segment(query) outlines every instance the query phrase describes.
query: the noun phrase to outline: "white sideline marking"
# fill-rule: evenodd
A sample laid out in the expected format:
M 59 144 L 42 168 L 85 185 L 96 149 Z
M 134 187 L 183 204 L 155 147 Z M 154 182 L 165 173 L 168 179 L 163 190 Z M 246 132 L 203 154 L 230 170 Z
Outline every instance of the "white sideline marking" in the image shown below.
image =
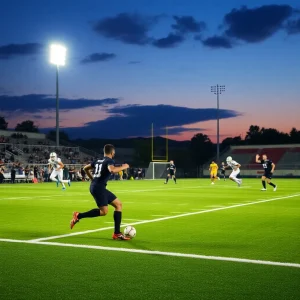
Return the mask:
M 268 199 L 261 201 L 256 201 L 248 203 L 244 203 L 230 206 L 216 208 L 205 210 L 198 211 L 185 213 L 183 214 L 173 216 L 169 216 L 155 219 L 132 223 L 131 226 L 149 223 L 158 222 L 171 219 L 179 218 L 188 216 L 201 214 L 206 213 L 234 208 L 252 205 L 269 202 L 279 200 L 291 198 L 300 196 L 300 194 L 294 194 L 296 195 L 292 195 L 281 197 Z M 42 241 L 62 238 L 72 236 L 80 235 L 90 233 L 113 229 L 115 227 L 103 227 L 105 228 L 101 228 L 83 231 L 76 232 L 54 236 L 47 237 L 30 240 L 31 241 L 37 242 Z M 122 227 L 126 226 L 124 224 L 120 226 Z
M 286 267 L 300 268 L 300 263 L 292 263 L 271 261 L 259 260 L 248 259 L 242 258 L 226 257 L 216 256 L 209 256 L 205 255 L 191 254 L 172 252 L 167 252 L 151 250 L 146 250 L 125 248 L 109 247 L 91 245 L 75 244 L 64 243 L 50 242 L 41 242 L 24 240 L 4 239 L 0 239 L 0 242 L 15 243 L 21 243 L 39 245 L 43 245 L 65 247 L 91 249 L 109 251 L 123 252 L 144 254 L 153 255 L 190 258 L 206 260 L 223 261 L 235 262 L 240 263 L 246 263 L 262 265 L 266 265 Z

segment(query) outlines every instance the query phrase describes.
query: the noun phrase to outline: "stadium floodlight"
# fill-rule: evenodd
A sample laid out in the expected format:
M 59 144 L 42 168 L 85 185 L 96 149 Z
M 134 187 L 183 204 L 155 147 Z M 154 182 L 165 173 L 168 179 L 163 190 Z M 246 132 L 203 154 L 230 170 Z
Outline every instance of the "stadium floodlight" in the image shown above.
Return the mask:
M 56 44 L 52 44 L 50 47 L 50 63 L 56 65 L 56 145 L 59 146 L 59 66 L 63 66 L 65 65 L 66 53 L 67 49 L 64 46 Z
M 219 137 L 220 139 L 219 121 L 219 95 L 223 93 L 221 92 L 225 92 L 225 85 L 214 85 L 216 86 L 211 86 L 211 92 L 217 95 L 217 163 L 219 163 L 220 149 L 220 144 Z

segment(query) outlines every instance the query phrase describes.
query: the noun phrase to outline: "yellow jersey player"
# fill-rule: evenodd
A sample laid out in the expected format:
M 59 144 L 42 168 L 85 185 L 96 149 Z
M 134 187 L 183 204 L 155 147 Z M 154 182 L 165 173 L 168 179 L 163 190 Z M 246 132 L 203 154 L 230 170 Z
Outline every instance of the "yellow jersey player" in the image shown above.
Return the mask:
M 212 163 L 211 163 L 209 168 L 210 174 L 211 184 L 214 184 L 214 182 L 216 179 L 220 179 L 219 178 L 217 175 L 218 170 L 218 166 L 213 160 Z

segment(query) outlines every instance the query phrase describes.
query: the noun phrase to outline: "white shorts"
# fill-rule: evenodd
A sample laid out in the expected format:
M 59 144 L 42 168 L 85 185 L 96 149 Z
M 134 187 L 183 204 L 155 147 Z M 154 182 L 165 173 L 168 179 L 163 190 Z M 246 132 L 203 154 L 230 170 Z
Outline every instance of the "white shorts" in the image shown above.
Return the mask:
M 51 177 L 56 178 L 54 177 L 58 176 L 58 179 L 61 180 L 62 180 L 63 176 L 63 170 L 62 169 L 58 171 L 54 170 L 52 171 L 51 176 Z
M 234 177 L 235 179 L 240 172 L 240 169 L 238 168 L 237 170 L 233 170 L 229 177 Z

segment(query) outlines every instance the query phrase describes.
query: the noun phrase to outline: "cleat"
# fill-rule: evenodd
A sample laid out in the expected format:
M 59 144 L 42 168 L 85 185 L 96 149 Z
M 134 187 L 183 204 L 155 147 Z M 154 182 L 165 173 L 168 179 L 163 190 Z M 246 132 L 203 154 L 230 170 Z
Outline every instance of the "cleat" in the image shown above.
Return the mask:
M 118 234 L 114 233 L 112 237 L 114 240 L 130 240 L 131 238 L 126 236 L 121 233 Z
M 164 182 L 164 184 L 167 184 L 167 182 Z
M 262 188 L 261 191 L 267 191 L 267 189 L 266 188 Z
M 220 180 L 219 176 L 218 179 L 219 180 Z
M 277 185 L 276 185 L 273 190 L 274 191 L 278 190 L 277 189 Z
M 73 228 L 75 225 L 75 224 L 79 222 L 78 216 L 79 214 L 79 212 L 74 212 L 73 215 L 73 217 L 70 223 L 70 228 L 73 229 Z
M 66 190 L 66 187 L 62 187 L 62 190 Z
M 68 183 L 69 188 L 71 186 L 71 182 L 69 178 Z
M 211 182 L 212 185 L 214 185 L 214 182 Z

